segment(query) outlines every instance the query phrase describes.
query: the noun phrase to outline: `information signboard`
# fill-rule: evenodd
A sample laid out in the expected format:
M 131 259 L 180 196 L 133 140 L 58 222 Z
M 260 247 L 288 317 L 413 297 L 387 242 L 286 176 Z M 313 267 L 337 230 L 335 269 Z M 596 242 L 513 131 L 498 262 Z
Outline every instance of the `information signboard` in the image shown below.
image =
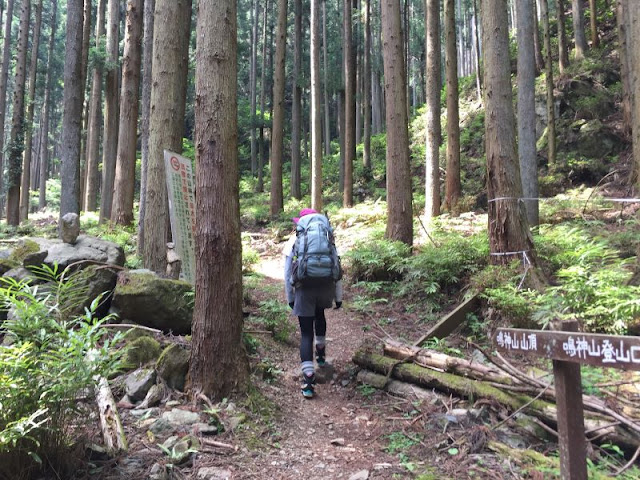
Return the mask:
M 181 261 L 181 269 L 180 278 L 193 284 L 195 280 L 195 197 L 194 178 L 191 160 L 174 153 L 164 150 L 164 156 L 167 188 L 168 194 L 170 219 L 172 236 L 176 251 Z
M 515 353 L 528 353 L 552 359 L 596 366 L 633 370 L 640 370 L 640 337 L 580 333 L 574 332 L 530 330 L 505 328 L 496 330 L 494 341 L 499 350 Z

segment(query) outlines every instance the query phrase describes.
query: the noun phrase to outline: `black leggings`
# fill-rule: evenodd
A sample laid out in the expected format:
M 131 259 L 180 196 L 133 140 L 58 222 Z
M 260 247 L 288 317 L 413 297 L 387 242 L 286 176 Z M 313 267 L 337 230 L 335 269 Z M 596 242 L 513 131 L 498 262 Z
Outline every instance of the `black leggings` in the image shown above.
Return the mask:
M 315 327 L 315 335 L 323 337 L 326 333 L 326 320 L 323 308 L 316 308 L 314 317 L 299 316 L 299 322 L 301 334 L 300 352 L 301 362 L 313 361 L 314 325 Z

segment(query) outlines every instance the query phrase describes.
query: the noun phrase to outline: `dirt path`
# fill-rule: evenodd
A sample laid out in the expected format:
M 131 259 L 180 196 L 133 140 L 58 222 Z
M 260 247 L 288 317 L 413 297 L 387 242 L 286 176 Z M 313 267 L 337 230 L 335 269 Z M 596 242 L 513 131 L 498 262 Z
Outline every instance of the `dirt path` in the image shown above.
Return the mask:
M 328 358 L 333 374 L 326 383 L 317 385 L 315 398 L 309 400 L 302 397 L 299 384 L 299 370 L 300 360 L 298 350 L 300 336 L 296 319 L 292 314 L 288 320 L 296 325 L 296 332 L 293 336 L 291 345 L 284 345 L 266 353 L 284 372 L 274 386 L 265 392 L 280 408 L 282 415 L 270 434 L 278 438 L 274 450 L 261 452 L 252 458 L 252 465 L 243 472 L 241 478 L 266 478 L 347 479 L 359 473 L 363 476 L 353 478 L 391 478 L 403 471 L 396 458 L 384 451 L 385 420 L 375 413 L 371 407 L 361 404 L 365 398 L 356 391 L 353 376 L 352 355 L 363 339 L 363 322 L 353 318 L 346 309 L 327 310 L 327 346 Z M 281 302 L 285 302 L 283 284 L 283 263 L 281 255 L 263 260 L 258 269 L 272 285 L 279 285 Z M 348 304 L 348 291 L 345 296 L 345 304 Z

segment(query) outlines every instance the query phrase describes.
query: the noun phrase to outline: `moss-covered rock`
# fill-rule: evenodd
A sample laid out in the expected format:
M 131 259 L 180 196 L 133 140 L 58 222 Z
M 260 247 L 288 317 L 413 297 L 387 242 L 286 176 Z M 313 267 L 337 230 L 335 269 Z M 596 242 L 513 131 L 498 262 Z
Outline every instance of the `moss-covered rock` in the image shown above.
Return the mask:
M 161 347 L 159 342 L 150 336 L 144 335 L 137 338 L 127 345 L 124 359 L 126 364 L 131 367 L 136 368 L 158 358 L 161 352 Z
M 176 344 L 166 347 L 156 362 L 156 370 L 159 377 L 163 379 L 170 388 L 180 390 L 184 389 L 189 366 L 190 351 Z
M 152 273 L 131 271 L 121 273 L 118 277 L 111 306 L 113 312 L 118 314 L 122 320 L 176 334 L 185 334 L 190 332 L 193 312 L 192 297 L 192 287 L 188 282 L 160 278 Z
M 9 256 L 8 260 L 18 265 L 22 265 L 24 261 L 29 255 L 36 254 L 40 251 L 40 247 L 38 243 L 32 240 L 28 239 L 21 239 L 13 250 Z

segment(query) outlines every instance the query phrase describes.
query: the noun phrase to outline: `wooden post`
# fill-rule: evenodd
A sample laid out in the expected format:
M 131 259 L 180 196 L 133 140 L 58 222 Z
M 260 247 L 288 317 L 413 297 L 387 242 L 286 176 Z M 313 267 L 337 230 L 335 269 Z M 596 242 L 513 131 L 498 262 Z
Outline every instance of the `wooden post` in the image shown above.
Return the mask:
M 586 450 L 586 441 L 584 424 L 583 405 L 580 364 L 557 360 L 553 360 L 553 367 L 557 404 L 557 412 L 561 476 L 563 480 L 587 480 Z M 578 322 L 574 320 L 560 323 L 560 331 L 578 332 Z

